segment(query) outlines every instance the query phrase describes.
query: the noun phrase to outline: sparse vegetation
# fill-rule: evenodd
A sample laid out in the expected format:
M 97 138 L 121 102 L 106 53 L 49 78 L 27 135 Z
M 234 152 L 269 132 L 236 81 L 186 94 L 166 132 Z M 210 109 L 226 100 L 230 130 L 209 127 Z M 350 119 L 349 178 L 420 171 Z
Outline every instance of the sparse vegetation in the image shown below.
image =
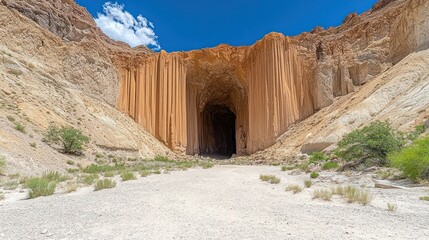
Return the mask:
M 30 146 L 34 148 L 38 147 L 37 146 L 35 142 L 31 142 L 33 143 L 30 143 Z
M 352 203 L 357 202 L 363 205 L 366 205 L 370 203 L 374 198 L 373 196 L 368 189 L 364 189 L 353 186 L 339 186 L 332 188 L 332 192 L 337 195 L 342 196 L 348 203 Z
M 76 191 L 78 187 L 78 183 L 74 181 L 70 181 L 72 182 L 68 182 L 66 186 L 66 192 L 69 193 L 74 192 Z
M 303 171 L 307 173 L 310 171 L 309 168 L 309 164 L 307 163 L 302 163 L 296 166 L 298 167 L 298 168 Z
M 25 130 L 25 126 L 18 122 L 16 123 L 15 124 L 15 129 L 22 133 L 23 133 L 27 132 Z
M 55 125 L 50 125 L 44 137 L 45 141 L 50 144 L 54 144 L 62 146 L 62 151 L 67 154 L 71 154 L 80 155 L 84 149 L 85 145 L 89 143 L 90 139 L 79 130 L 72 127 L 67 127 L 65 126 L 59 127 Z
M 55 192 L 56 184 L 55 182 L 51 182 L 48 180 L 44 178 L 34 177 L 36 178 L 31 178 L 26 181 L 25 186 L 25 187 L 29 189 L 29 198 L 36 198 L 42 196 L 49 196 L 51 195 Z
M 168 157 L 166 156 L 157 155 L 154 159 L 156 161 L 162 162 L 166 162 L 169 161 Z
M 319 177 L 319 173 L 315 172 L 312 172 L 310 175 L 311 178 L 314 179 L 318 178 Z
M 204 162 L 199 165 L 204 169 L 208 169 L 214 167 L 214 163 L 210 162 Z
M 343 137 L 343 139 L 338 142 L 338 147 L 335 154 L 342 159 L 350 162 L 343 167 L 346 168 L 352 168 L 364 163 L 368 165 L 378 165 L 383 166 L 388 163 L 387 158 L 389 153 L 399 150 L 403 144 L 403 134 L 393 130 L 389 122 L 385 121 L 385 122 L 376 121 L 361 129 L 355 130 Z
M 52 181 L 57 183 L 62 182 L 63 182 L 69 179 L 69 177 L 63 175 L 56 171 L 48 171 L 43 174 L 43 178 L 49 181 Z
M 10 181 L 6 181 L 3 185 L 3 188 L 6 190 L 12 190 L 16 189 L 19 185 L 19 181 L 15 180 L 8 180 Z
M 392 165 L 398 168 L 403 171 L 404 175 L 408 177 L 414 181 L 418 181 L 420 179 L 429 180 L 429 136 L 417 140 L 410 145 L 404 148 L 401 151 L 388 155 Z
M 74 161 L 70 160 L 67 160 L 66 164 L 67 163 L 69 165 L 74 165 Z
M 325 162 L 322 166 L 322 169 L 325 170 L 329 170 L 338 168 L 338 163 L 329 161 Z
M 3 175 L 4 174 L 3 170 L 4 172 L 4 167 L 6 166 L 6 162 L 5 157 L 1 156 L 0 157 L 0 175 Z
M 294 169 L 297 167 L 294 165 L 285 165 L 287 166 L 282 166 L 281 169 L 281 171 L 289 171 Z
M 328 157 L 322 152 L 314 152 L 312 153 L 311 153 L 309 161 L 311 163 L 317 163 L 319 162 L 328 160 Z
M 88 185 L 92 185 L 93 184 L 95 180 L 99 179 L 99 175 L 96 173 L 92 173 L 94 174 L 88 174 L 83 176 L 83 178 L 81 178 L 81 180 L 84 184 Z
M 106 178 L 107 179 L 98 180 L 95 185 L 94 190 L 94 191 L 98 191 L 103 189 L 114 188 L 116 186 L 116 182 L 110 179 Z
M 15 118 L 13 116 L 9 115 L 8 114 L 7 119 L 11 122 L 15 122 Z
M 423 196 L 419 198 L 420 200 L 425 201 L 429 201 L 429 196 Z
M 313 198 L 316 199 L 321 199 L 325 201 L 330 201 L 333 195 L 333 192 L 331 190 L 325 189 L 317 189 L 313 191 Z
M 136 180 L 134 179 L 136 179 L 136 175 L 135 177 L 134 173 L 126 171 L 123 171 L 121 174 L 122 181 Z
M 304 185 L 306 188 L 310 188 L 313 184 L 313 181 L 310 179 L 304 181 Z
M 261 180 L 267 182 L 268 182 L 272 184 L 277 184 L 281 182 L 280 178 L 279 178 L 274 175 L 262 175 L 261 173 L 260 178 Z
M 114 177 L 115 176 L 115 172 L 113 171 L 108 171 L 110 172 L 106 172 L 102 175 L 104 175 L 104 177 Z
M 390 211 L 396 211 L 397 209 L 397 204 L 391 203 L 387 203 L 387 210 Z
M 296 194 L 302 191 L 303 189 L 303 187 L 299 185 L 293 184 L 294 185 L 289 185 L 286 187 L 286 191 L 291 191 L 295 194 Z
M 280 166 L 280 163 L 278 162 L 274 162 L 270 163 L 270 166 Z
M 150 171 L 144 170 L 140 171 L 139 173 L 141 177 L 146 177 L 150 175 L 151 174 Z

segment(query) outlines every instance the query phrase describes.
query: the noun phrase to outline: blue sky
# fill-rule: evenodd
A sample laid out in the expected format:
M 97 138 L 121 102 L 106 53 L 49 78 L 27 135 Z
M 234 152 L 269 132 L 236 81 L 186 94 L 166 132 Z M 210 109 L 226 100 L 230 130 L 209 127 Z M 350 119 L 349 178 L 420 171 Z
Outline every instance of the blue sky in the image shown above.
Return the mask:
M 234 46 L 249 45 L 260 39 L 269 32 L 280 32 L 286 35 L 293 36 L 305 31 L 309 31 L 316 26 L 321 26 L 326 28 L 330 26 L 338 26 L 349 13 L 354 12 L 361 13 L 369 9 L 377 0 L 262 0 L 218 0 L 214 1 L 194 0 L 113 0 L 107 9 L 111 12 L 98 17 L 97 13 L 103 13 L 103 5 L 109 0 L 75 0 L 81 5 L 87 8 L 92 15 L 98 19 L 97 23 L 113 38 L 122 38 L 132 45 L 143 44 L 155 49 L 161 48 L 169 52 L 175 51 L 199 49 L 207 47 L 213 47 L 223 43 L 229 44 Z M 124 12 L 128 12 L 135 17 L 135 23 L 130 25 L 128 17 Z M 133 30 L 124 32 L 124 24 L 117 24 L 119 20 L 125 22 L 125 27 Z M 141 14 L 144 18 L 136 18 Z M 117 5 L 113 3 L 117 3 L 123 7 Z

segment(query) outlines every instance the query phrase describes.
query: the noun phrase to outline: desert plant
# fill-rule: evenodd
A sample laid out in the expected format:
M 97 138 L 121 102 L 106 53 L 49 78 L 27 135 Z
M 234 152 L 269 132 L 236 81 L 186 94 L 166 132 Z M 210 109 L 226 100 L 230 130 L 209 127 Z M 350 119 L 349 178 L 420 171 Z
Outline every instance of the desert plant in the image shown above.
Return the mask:
M 325 170 L 329 170 L 338 168 L 338 163 L 329 161 L 325 162 L 322 166 L 322 169 Z
M 363 205 L 366 205 L 370 203 L 374 198 L 370 191 L 366 189 L 362 189 L 354 186 L 348 185 L 350 186 L 341 186 L 333 187 L 331 191 L 333 192 L 333 194 L 339 195 L 343 197 L 348 203 L 352 203 L 357 202 Z
M 419 198 L 420 200 L 425 201 L 429 201 L 429 196 L 423 196 Z
M 79 130 L 72 127 L 67 127 L 65 126 L 59 127 L 55 125 L 50 125 L 44 137 L 44 141 L 50 144 L 54 144 L 61 145 L 64 153 L 69 154 L 74 154 L 78 155 L 81 154 L 85 147 L 85 145 L 89 143 L 90 139 Z
M 78 187 L 78 183 L 74 181 L 71 181 L 67 183 L 66 188 L 66 192 L 69 193 L 74 192 L 76 191 Z
M 94 190 L 94 191 L 98 191 L 104 189 L 110 188 L 114 188 L 116 186 L 116 182 L 110 179 L 106 178 L 107 179 L 98 180 L 95 185 Z
M 289 185 L 286 187 L 286 191 L 291 191 L 295 194 L 301 192 L 303 189 L 303 187 L 295 184 L 291 185 Z
M 34 148 L 38 147 L 37 146 L 35 142 L 31 142 L 33 143 L 30 143 L 30 146 Z
M 330 201 L 332 197 L 333 193 L 331 190 L 325 189 L 317 189 L 313 191 L 313 198 L 316 199 L 320 198 L 321 199 L 325 201 Z
M 146 170 L 141 170 L 139 173 L 141 177 L 146 177 L 150 175 L 152 173 L 150 171 Z
M 92 173 L 94 174 L 88 174 L 83 176 L 83 178 L 81 178 L 81 182 L 82 182 L 87 185 L 92 185 L 96 179 L 97 180 L 99 177 L 100 176 L 96 173 Z
M 155 156 L 154 160 L 157 161 L 164 162 L 168 162 L 169 160 L 167 156 L 164 156 L 158 155 L 156 156 Z
M 22 133 L 25 133 L 25 126 L 18 122 L 16 123 L 15 124 L 15 129 Z
M 385 121 L 385 122 L 376 121 L 361 129 L 354 130 L 345 136 L 338 142 L 338 146 L 336 150 L 336 155 L 350 163 L 344 166 L 345 167 L 352 168 L 368 161 L 369 159 L 374 164 L 381 165 L 385 165 L 388 163 L 387 159 L 387 155 L 391 152 L 399 150 L 403 144 L 403 139 L 402 134 L 393 130 L 389 122 Z
M 105 177 L 114 177 L 115 176 L 115 172 L 113 171 L 108 171 L 110 172 L 106 172 L 102 175 Z
M 396 167 L 403 171 L 404 175 L 408 177 L 414 181 L 418 181 L 420 179 L 429 179 L 429 136 L 424 137 L 424 138 L 417 140 L 410 145 L 404 148 L 400 151 L 389 155 L 389 159 L 394 167 Z
M 36 178 L 31 178 L 26 181 L 25 186 L 26 188 L 30 189 L 29 194 L 29 198 L 36 198 L 42 196 L 49 196 L 53 194 L 55 192 L 56 184 L 55 182 L 51 182 L 48 180 L 44 178 L 34 177 Z
M 297 167 L 294 165 L 285 165 L 287 166 L 282 166 L 281 169 L 281 171 L 289 171 L 294 169 Z
M 204 163 L 200 163 L 200 166 L 204 169 L 208 169 L 214 167 L 214 163 L 210 162 L 202 162 Z
M 304 181 L 304 185 L 306 188 L 310 188 L 313 184 L 313 181 L 310 179 Z
M 319 177 L 319 173 L 315 172 L 312 172 L 310 175 L 311 178 L 314 179 L 318 178 Z
M 272 162 L 271 161 L 270 166 L 280 166 L 280 163 L 278 162 Z
M 267 182 L 271 183 L 272 184 L 276 184 L 280 183 L 280 178 L 277 177 L 273 175 L 262 175 L 261 173 L 260 178 L 261 180 Z
M 69 165 L 74 165 L 74 161 L 70 160 L 67 160 L 66 164 L 67 163 Z
M 123 171 L 121 174 L 122 181 L 124 181 L 135 180 L 136 178 L 134 174 L 134 173 L 127 171 Z
M 322 152 L 314 152 L 312 153 L 311 153 L 309 161 L 311 163 L 317 163 L 319 162 L 328 160 L 328 157 Z
M 69 179 L 69 177 L 68 176 L 64 176 L 58 172 L 56 171 L 46 171 L 48 172 L 44 172 L 43 177 L 49 181 L 54 181 L 58 183 L 59 182 L 63 182 Z
M 15 122 L 15 118 L 14 117 L 9 115 L 8 117 L 7 115 L 7 119 L 11 122 Z
M 16 189 L 19 185 L 19 181 L 15 180 L 10 180 L 8 181 L 3 184 L 3 188 L 6 190 L 12 190 Z
M 1 175 L 5 174 L 3 172 L 4 167 L 6 166 L 6 162 L 5 157 L 1 156 L 0 157 L 0 175 Z
M 390 211 L 396 211 L 397 209 L 397 205 L 392 203 L 387 203 L 387 210 Z
M 298 164 L 297 167 L 298 168 L 303 171 L 307 173 L 310 171 L 309 168 L 309 164 L 307 163 L 300 163 L 302 164 Z

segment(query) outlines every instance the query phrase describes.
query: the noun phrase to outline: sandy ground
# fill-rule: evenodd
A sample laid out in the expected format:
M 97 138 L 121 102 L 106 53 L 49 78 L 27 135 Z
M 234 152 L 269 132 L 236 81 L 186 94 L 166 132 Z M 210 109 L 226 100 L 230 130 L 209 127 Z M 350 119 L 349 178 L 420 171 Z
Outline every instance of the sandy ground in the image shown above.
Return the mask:
M 134 181 L 120 183 L 116 188 L 95 192 L 88 188 L 69 194 L 19 201 L 7 199 L 0 204 L 0 239 L 239 239 L 429 239 L 429 202 L 420 201 L 418 197 L 429 193 L 427 188 L 399 189 L 387 190 L 371 188 L 376 198 L 369 206 L 345 203 L 341 198 L 334 197 L 330 203 L 312 199 L 312 190 L 332 184 L 328 173 L 322 174 L 320 178 L 329 180 L 315 183 L 313 187 L 295 195 L 290 192 L 285 192 L 285 186 L 294 183 L 302 184 L 307 175 L 292 175 L 288 172 L 281 172 L 279 167 L 247 166 L 217 166 L 209 170 L 195 169 L 183 172 L 173 172 L 163 175 L 154 175 Z M 282 180 L 280 184 L 272 185 L 259 180 L 260 173 L 278 175 Z M 386 210 L 386 202 L 396 203 L 399 207 L 395 213 Z

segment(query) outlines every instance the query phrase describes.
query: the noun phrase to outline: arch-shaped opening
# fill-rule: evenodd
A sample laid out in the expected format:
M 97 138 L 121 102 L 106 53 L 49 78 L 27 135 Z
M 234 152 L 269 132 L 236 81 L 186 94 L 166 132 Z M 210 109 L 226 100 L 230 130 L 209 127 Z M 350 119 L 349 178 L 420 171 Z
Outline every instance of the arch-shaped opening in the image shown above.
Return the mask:
M 203 154 L 219 156 L 225 156 L 229 157 L 234 154 L 236 154 L 236 115 L 227 105 L 220 103 L 208 103 L 206 105 L 201 113 L 200 138 L 200 154 Z

